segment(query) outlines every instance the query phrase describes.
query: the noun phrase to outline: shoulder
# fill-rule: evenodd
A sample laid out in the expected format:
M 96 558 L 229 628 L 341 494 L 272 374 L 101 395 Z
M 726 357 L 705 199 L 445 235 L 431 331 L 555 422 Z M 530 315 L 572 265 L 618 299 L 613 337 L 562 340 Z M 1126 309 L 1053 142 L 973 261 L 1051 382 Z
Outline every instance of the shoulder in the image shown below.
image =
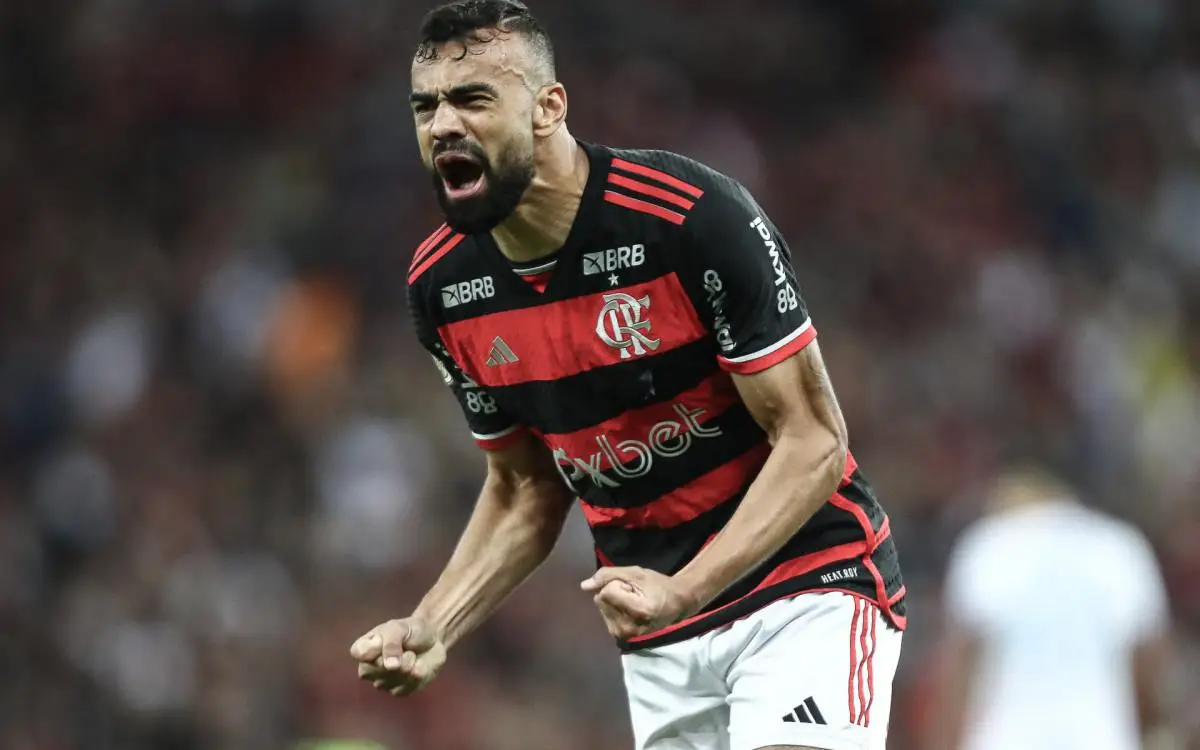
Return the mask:
M 1147 535 L 1138 527 L 1132 523 L 1114 516 L 1091 510 L 1098 532 L 1096 536 L 1108 554 L 1112 555 L 1111 560 L 1123 565 L 1154 568 L 1157 564 L 1157 556 Z
M 473 241 L 471 237 L 454 231 L 444 223 L 423 240 L 414 250 L 407 274 L 408 286 L 413 286 L 436 266 L 446 267 L 445 259 L 458 248 L 471 245 Z
M 605 198 L 608 202 L 649 213 L 658 213 L 661 217 L 681 226 L 697 220 L 704 221 L 709 215 L 726 213 L 731 206 L 752 205 L 754 200 L 747 189 L 734 179 L 697 160 L 671 151 L 644 149 L 610 149 L 611 163 L 607 181 Z M 645 203 L 669 212 L 665 214 L 647 209 Z
M 455 232 L 447 224 L 443 224 L 428 236 L 414 249 L 406 277 L 408 293 L 411 302 L 451 282 L 444 280 L 462 275 L 463 267 L 475 256 L 472 250 L 476 242 L 474 237 Z

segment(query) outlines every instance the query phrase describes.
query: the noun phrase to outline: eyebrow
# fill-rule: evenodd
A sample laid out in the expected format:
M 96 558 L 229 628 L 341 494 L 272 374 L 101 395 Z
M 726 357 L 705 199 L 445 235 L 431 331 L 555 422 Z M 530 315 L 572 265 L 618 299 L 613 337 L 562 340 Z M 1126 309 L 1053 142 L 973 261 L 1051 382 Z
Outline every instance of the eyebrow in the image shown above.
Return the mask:
M 482 82 L 462 84 L 452 87 L 445 92 L 444 97 L 451 102 L 461 101 L 480 94 L 485 94 L 493 98 L 498 98 L 499 92 L 494 86 Z M 410 102 L 414 104 L 433 104 L 439 99 L 436 94 L 425 92 L 413 92 L 410 96 Z

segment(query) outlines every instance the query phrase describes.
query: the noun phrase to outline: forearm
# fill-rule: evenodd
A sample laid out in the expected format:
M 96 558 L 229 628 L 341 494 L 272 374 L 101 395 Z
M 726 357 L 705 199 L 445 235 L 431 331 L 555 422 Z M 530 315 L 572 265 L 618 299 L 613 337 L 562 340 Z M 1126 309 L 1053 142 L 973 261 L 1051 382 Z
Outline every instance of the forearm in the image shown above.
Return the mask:
M 771 557 L 826 503 L 836 490 L 845 468 L 846 449 L 833 433 L 802 438 L 784 435 L 775 444 L 762 470 L 752 484 L 738 509 L 719 534 L 686 566 L 674 576 L 692 596 L 698 610 L 730 586 Z
M 428 619 L 448 648 L 480 625 L 548 556 L 560 535 L 570 501 L 560 487 L 551 482 L 530 482 L 516 487 L 489 480 L 445 570 L 418 606 L 416 614 Z

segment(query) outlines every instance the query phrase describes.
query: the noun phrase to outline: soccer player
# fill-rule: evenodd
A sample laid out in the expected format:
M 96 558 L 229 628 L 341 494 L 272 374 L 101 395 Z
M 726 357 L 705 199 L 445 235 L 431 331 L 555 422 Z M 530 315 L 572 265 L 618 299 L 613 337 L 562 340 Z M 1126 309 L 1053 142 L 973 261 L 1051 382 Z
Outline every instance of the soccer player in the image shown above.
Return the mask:
M 1168 606 L 1159 569 L 1147 540 L 1136 528 L 1081 505 L 1065 485 L 1040 471 L 1020 468 L 1000 478 L 991 495 L 987 516 L 962 535 L 953 553 L 944 596 L 948 629 L 935 746 L 944 750 L 1059 750 L 1070 747 L 1106 750 L 1176 749 L 1162 686 L 1170 662 Z
M 488 463 L 487 479 L 468 525 L 444 572 L 409 617 L 385 622 L 351 646 L 362 678 L 396 695 L 412 693 L 433 678 L 453 646 L 477 626 L 548 556 L 576 497 L 593 532 L 598 571 L 582 584 L 621 649 L 636 745 L 643 749 L 883 748 L 905 616 L 905 594 L 887 517 L 847 448 L 847 434 L 783 237 L 751 195 L 734 180 L 672 152 L 615 150 L 577 140 L 567 130 L 568 95 L 556 76 L 550 40 L 523 4 L 504 0 L 470 0 L 439 7 L 425 18 L 412 68 L 411 102 L 421 151 L 447 222 L 416 249 L 407 282 L 416 332 L 459 402 Z

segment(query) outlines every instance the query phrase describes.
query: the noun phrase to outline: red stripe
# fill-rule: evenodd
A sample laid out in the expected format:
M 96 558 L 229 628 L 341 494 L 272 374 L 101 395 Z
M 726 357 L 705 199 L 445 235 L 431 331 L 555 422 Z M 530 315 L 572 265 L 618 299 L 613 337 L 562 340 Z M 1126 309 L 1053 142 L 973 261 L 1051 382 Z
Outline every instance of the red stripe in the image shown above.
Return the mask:
M 874 615 L 873 609 L 869 604 L 864 603 L 862 624 L 859 635 L 861 650 L 859 663 L 857 668 L 856 681 L 859 701 L 860 713 L 855 723 L 861 724 L 865 719 L 865 709 L 867 702 L 865 692 L 866 687 L 864 673 L 869 657 L 869 649 L 868 638 L 871 625 L 870 620 Z
M 679 408 L 702 425 L 741 400 L 739 394 L 728 374 L 717 372 L 696 386 L 681 393 L 668 401 L 626 411 L 617 417 L 573 433 L 551 433 L 539 435 L 551 450 L 561 449 L 571 456 L 582 457 L 600 453 L 598 467 L 602 470 L 612 469 L 614 455 L 626 465 L 637 460 L 637 450 L 621 450 L 621 444 L 627 441 L 653 442 L 669 447 L 681 442 L 679 431 L 666 427 L 652 435 L 647 435 L 654 425 L 669 423 L 687 429 Z
M 877 549 L 886 538 L 881 533 L 884 527 L 890 533 L 890 524 L 885 522 L 880 532 L 875 532 L 865 510 L 839 493 L 830 498 L 830 503 L 854 515 L 868 540 L 868 548 L 870 552 L 863 558 L 862 562 L 875 581 L 876 593 L 876 600 L 899 629 L 904 630 L 907 625 L 907 618 L 894 612 L 891 606 L 896 602 L 889 598 L 886 592 L 886 586 L 881 573 L 871 559 L 869 555 Z
M 631 348 L 621 349 L 607 344 L 596 330 L 602 327 L 611 336 L 614 317 L 624 313 L 616 312 L 602 313 L 612 293 L 600 293 L 471 318 L 441 326 L 439 333 L 453 357 L 472 379 L 484 386 L 499 387 L 534 381 L 552 381 L 638 357 L 664 353 L 703 339 L 710 335 L 699 319 L 677 276 L 671 273 L 655 280 L 623 289 L 621 293 L 638 300 L 649 299 L 650 306 L 641 310 L 641 320 L 650 324 L 640 332 L 657 342 L 655 350 L 645 349 L 641 355 Z M 500 334 L 520 360 L 497 368 L 485 366 L 493 340 Z M 622 351 L 628 352 L 630 357 L 622 358 Z
M 749 375 L 764 371 L 784 361 L 809 345 L 818 336 L 815 327 L 810 325 L 805 331 L 794 339 L 778 349 L 749 360 L 734 362 L 718 355 L 718 364 L 727 371 L 743 375 Z
M 601 567 L 613 567 L 614 565 L 611 559 L 601 551 L 599 547 L 595 547 L 595 555 Z
M 855 703 L 855 680 L 858 661 L 856 648 L 857 644 L 856 634 L 858 629 L 860 612 L 862 603 L 856 596 L 854 600 L 854 613 L 850 630 L 850 670 L 848 682 L 848 693 L 849 719 L 852 724 L 858 723 Z
M 876 533 L 876 537 L 870 551 L 872 554 L 891 536 L 890 517 L 885 515 L 883 523 L 881 525 L 880 530 Z
M 899 590 L 893 595 L 888 599 L 888 603 L 889 607 L 900 601 L 906 594 L 906 586 L 902 584 Z
M 612 167 L 618 169 L 652 179 L 675 188 L 684 193 L 698 199 L 704 195 L 704 191 L 699 188 L 661 171 L 642 165 L 615 158 L 612 162 Z
M 870 723 L 870 714 L 873 704 L 875 695 L 874 690 L 874 678 L 873 661 L 877 646 L 877 625 L 879 617 L 877 612 L 873 612 L 870 630 L 870 653 L 867 658 L 867 684 L 869 699 L 866 705 L 863 716 L 863 727 L 869 727 Z
M 682 197 L 661 188 L 655 187 L 639 181 L 628 178 L 618 174 L 609 174 L 608 183 L 618 186 L 671 203 L 684 209 L 689 210 L 695 206 L 694 201 Z
M 829 502 L 840 509 L 850 513 L 855 517 L 863 531 L 867 541 L 868 550 L 876 548 L 874 544 L 876 535 L 866 511 L 858 505 L 839 493 L 836 493 L 831 497 Z
M 839 561 L 857 558 L 865 553 L 866 545 L 862 542 L 852 542 L 794 558 L 781 564 L 774 570 L 754 589 L 742 597 L 719 608 L 699 614 L 668 627 L 652 633 L 629 639 L 630 644 L 660 637 L 736 605 L 747 597 L 774 585 Z
M 532 287 L 539 293 L 544 293 L 546 287 L 553 274 L 553 270 L 537 274 L 526 275 L 522 277 Z
M 636 211 L 656 216 L 677 225 L 685 224 L 685 216 L 657 205 L 611 191 L 605 191 L 605 201 Z
M 625 528 L 670 528 L 689 521 L 726 502 L 751 481 L 766 461 L 771 449 L 769 443 L 763 442 L 737 458 L 679 488 L 647 504 L 631 508 L 602 508 L 580 501 L 585 518 L 590 526 L 619 526 Z
M 443 245 L 435 252 L 430 253 L 427 259 L 422 262 L 415 270 L 411 271 L 408 280 L 409 284 L 413 284 L 416 280 L 439 260 L 453 249 L 465 239 L 465 235 L 461 234 L 455 234 L 450 240 Z
M 424 240 L 414 253 L 412 261 L 410 264 L 410 271 L 417 265 L 426 253 L 440 242 L 450 233 L 451 229 L 447 224 L 443 224 L 440 228 Z
M 876 582 L 876 600 L 884 606 L 884 610 L 899 630 L 905 630 L 907 626 L 907 617 L 896 613 L 891 606 L 895 603 L 886 597 L 886 588 L 884 584 L 882 575 L 869 556 L 863 558 L 862 562 Z

